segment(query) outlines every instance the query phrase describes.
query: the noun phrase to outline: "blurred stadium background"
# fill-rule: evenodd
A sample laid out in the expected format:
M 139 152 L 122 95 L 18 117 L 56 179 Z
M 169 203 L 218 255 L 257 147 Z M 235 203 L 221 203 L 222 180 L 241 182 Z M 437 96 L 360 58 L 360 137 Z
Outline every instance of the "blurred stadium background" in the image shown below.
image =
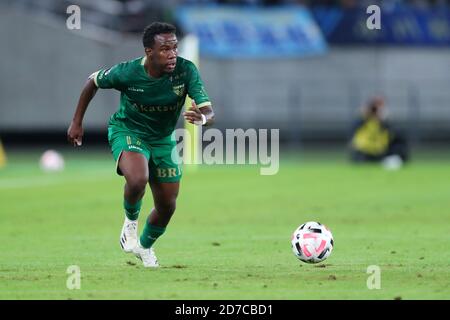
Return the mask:
M 216 109 L 219 128 L 279 128 L 282 140 L 294 142 L 323 141 L 344 142 L 348 137 L 349 126 L 361 105 L 376 93 L 386 96 L 392 122 L 406 129 L 414 142 L 448 141 L 450 137 L 450 93 L 449 89 L 450 15 L 446 1 L 386 1 L 382 5 L 382 30 L 367 30 L 365 7 L 379 1 L 260 1 L 256 0 L 240 1 L 146 1 L 142 0 L 124 1 L 101 0 L 97 1 L 36 1 L 18 0 L 1 2 L 1 36 L 2 41 L 0 69 L 4 77 L 1 90 L 0 132 L 6 146 L 41 139 L 63 142 L 63 134 L 69 123 L 82 86 L 87 76 L 94 71 L 143 54 L 140 37 L 143 27 L 153 20 L 171 21 L 178 26 L 181 36 L 193 32 L 200 38 L 201 72 Z M 101 92 L 93 102 L 85 121 L 87 141 L 93 143 L 99 138 L 103 144 L 108 116 L 117 109 L 118 93 Z M 66 9 L 72 3 L 81 7 L 81 30 L 69 30 L 65 27 Z M 189 10 L 186 5 L 197 5 Z M 257 15 L 265 19 L 254 20 Z M 91 134 L 97 139 L 88 139 Z
M 10 245 L 3 252 L 0 298 L 199 298 L 395 298 L 448 297 L 448 223 L 449 219 L 448 174 L 450 131 L 450 1 L 400 0 L 385 1 L 327 0 L 95 0 L 1 0 L 0 5 L 0 70 L 2 77 L 0 88 L 0 138 L 6 151 L 7 163 L 0 171 L 0 239 Z M 81 89 L 88 76 L 96 70 L 142 55 L 141 32 L 147 24 L 160 20 L 175 23 L 180 39 L 190 34 L 199 38 L 200 71 L 213 104 L 217 119 L 216 128 L 280 128 L 282 166 L 278 177 L 257 178 L 257 171 L 206 168 L 198 173 L 199 180 L 184 178 L 178 211 L 190 213 L 177 215 L 170 231 L 160 243 L 163 262 L 171 261 L 166 273 L 152 274 L 152 282 L 164 288 L 156 292 L 135 290 L 148 279 L 143 273 L 127 277 L 135 287 L 117 292 L 122 280 L 117 260 L 123 259 L 117 243 L 121 220 L 120 212 L 122 180 L 114 175 L 114 164 L 108 150 L 106 133 L 109 116 L 118 109 L 119 94 L 112 91 L 99 91 L 89 107 L 84 120 L 85 136 L 82 149 L 71 149 L 66 142 L 66 130 L 72 118 Z M 347 146 L 351 124 L 362 106 L 374 95 L 385 96 L 391 122 L 406 133 L 412 147 L 412 162 L 423 159 L 394 177 L 370 167 L 366 171 L 347 166 Z M 290 267 L 289 233 L 305 220 L 323 220 L 336 232 L 338 249 L 325 269 L 311 269 L 301 275 Z M 356 289 L 360 282 L 365 287 L 365 267 L 371 263 L 374 256 L 395 283 L 385 293 Z M 64 289 L 66 266 L 75 262 L 91 272 L 87 277 L 99 285 L 77 295 Z M 62 151 L 69 169 L 60 176 L 40 174 L 38 166 L 39 155 L 50 147 Z M 368 30 L 366 7 L 373 4 L 381 6 L 382 30 Z M 66 27 L 67 7 L 74 4 L 81 8 L 81 29 L 70 30 Z M 189 291 L 180 282 L 180 270 L 193 280 Z M 319 282 L 332 281 L 318 289 L 308 281 L 311 276 Z M 275 253 L 270 259 L 258 249 L 261 244 Z M 338 280 L 351 277 L 347 271 L 358 270 L 344 287 Z M 21 243 L 29 242 L 38 241 L 39 247 L 23 247 Z M 209 192 L 214 198 L 206 201 L 199 196 Z M 354 249 L 363 254 L 350 261 Z M 151 209 L 151 201 L 147 198 L 144 211 Z M 249 290 L 237 295 L 239 285 Z M 185 244 L 194 254 L 185 256 Z M 307 287 L 291 287 L 295 283 L 304 283 Z M 392 241 L 399 241 L 394 252 L 391 246 Z M 233 245 L 230 237 L 241 242 Z M 302 168 L 298 159 L 306 159 Z M 273 276 L 282 282 L 279 288 Z M 202 214 L 196 204 L 202 203 Z M 222 295 L 215 290 L 225 288 Z

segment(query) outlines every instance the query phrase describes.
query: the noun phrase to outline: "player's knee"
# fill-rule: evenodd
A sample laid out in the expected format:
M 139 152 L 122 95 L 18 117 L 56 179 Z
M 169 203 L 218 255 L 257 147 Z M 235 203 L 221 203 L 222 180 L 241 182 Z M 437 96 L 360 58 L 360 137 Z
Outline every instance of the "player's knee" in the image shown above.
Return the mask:
M 175 198 L 171 199 L 167 199 L 162 201 L 158 201 L 156 204 L 156 207 L 157 211 L 166 216 L 172 216 L 175 211 L 176 207 L 176 202 Z
M 131 177 L 127 177 L 126 182 L 127 180 L 127 187 L 129 191 L 136 194 L 145 192 L 145 190 L 148 180 L 148 178 L 144 176 L 129 176 Z

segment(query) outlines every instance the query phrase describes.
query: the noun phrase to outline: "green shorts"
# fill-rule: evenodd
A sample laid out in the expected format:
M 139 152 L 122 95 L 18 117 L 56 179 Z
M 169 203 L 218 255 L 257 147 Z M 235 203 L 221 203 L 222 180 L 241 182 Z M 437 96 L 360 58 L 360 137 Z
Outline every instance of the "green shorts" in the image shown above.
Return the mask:
M 135 152 L 143 154 L 148 159 L 149 175 L 149 181 L 162 182 L 179 182 L 182 175 L 182 168 L 178 157 L 178 153 L 174 152 L 174 160 L 172 157 L 172 152 L 177 145 L 166 138 L 159 141 L 155 141 L 150 143 L 145 141 L 132 132 L 126 132 L 122 131 L 116 132 L 110 129 L 108 131 L 108 140 L 111 147 L 112 153 L 116 163 L 116 171 L 118 175 L 123 175 L 118 165 L 122 152 L 125 151 Z

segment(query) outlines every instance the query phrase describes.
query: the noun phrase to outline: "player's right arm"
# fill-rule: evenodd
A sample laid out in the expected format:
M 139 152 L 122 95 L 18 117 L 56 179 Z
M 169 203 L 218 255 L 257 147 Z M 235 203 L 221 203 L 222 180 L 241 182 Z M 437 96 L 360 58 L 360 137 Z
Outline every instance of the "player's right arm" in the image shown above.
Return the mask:
M 84 87 L 81 93 L 76 109 L 74 116 L 70 125 L 67 132 L 67 137 L 69 142 L 74 146 L 81 146 L 82 142 L 83 132 L 82 122 L 83 122 L 84 115 L 90 102 L 95 95 L 98 89 L 94 79 L 97 74 L 92 74 L 89 78 Z
M 83 132 L 82 122 L 86 111 L 90 102 L 97 92 L 98 88 L 106 89 L 113 88 L 120 91 L 122 87 L 121 74 L 126 67 L 126 63 L 120 63 L 111 68 L 100 70 L 90 75 L 81 93 L 75 113 L 67 133 L 68 142 L 75 146 L 81 146 L 82 142 Z

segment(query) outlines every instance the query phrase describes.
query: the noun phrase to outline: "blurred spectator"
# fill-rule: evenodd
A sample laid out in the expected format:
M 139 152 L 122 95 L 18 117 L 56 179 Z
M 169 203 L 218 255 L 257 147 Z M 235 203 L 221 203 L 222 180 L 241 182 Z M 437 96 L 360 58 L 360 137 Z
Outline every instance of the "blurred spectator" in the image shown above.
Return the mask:
M 362 111 L 362 116 L 357 119 L 352 129 L 350 146 L 351 152 L 351 160 L 358 163 L 363 162 L 376 162 L 386 160 L 386 158 L 393 156 L 399 158 L 399 161 L 406 162 L 408 159 L 408 147 L 405 139 L 400 133 L 395 131 L 385 119 L 385 100 L 381 97 L 373 97 Z

